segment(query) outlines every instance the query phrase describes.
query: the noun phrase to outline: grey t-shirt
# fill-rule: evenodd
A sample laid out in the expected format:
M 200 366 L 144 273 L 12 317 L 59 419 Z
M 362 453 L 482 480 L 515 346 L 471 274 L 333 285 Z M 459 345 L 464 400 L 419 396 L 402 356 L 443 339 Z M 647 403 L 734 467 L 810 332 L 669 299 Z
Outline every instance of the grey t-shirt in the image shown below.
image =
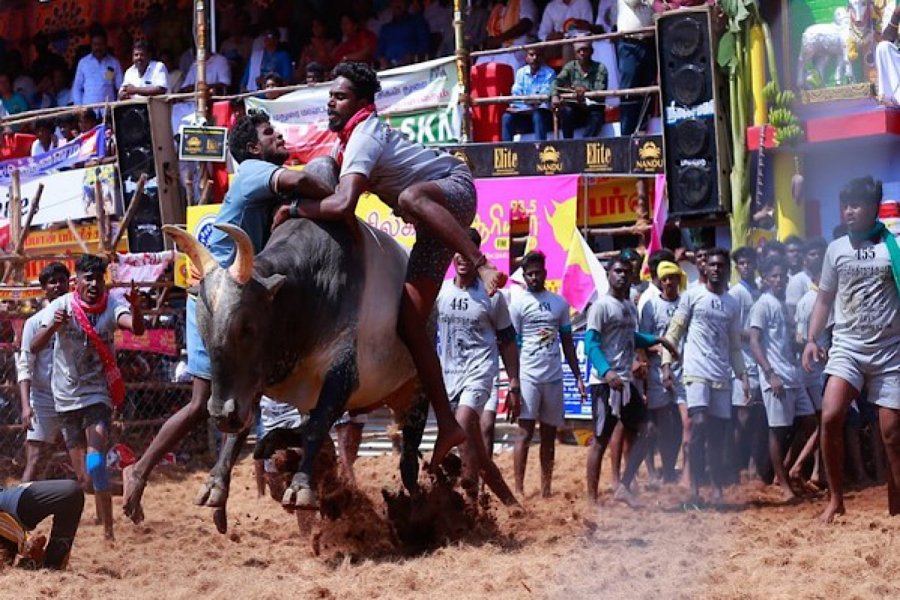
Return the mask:
M 632 367 L 635 356 L 635 335 L 638 322 L 636 304 L 629 298 L 620 300 L 609 294 L 604 294 L 590 307 L 587 318 L 587 329 L 596 331 L 599 335 L 602 352 L 611 369 L 625 382 L 632 382 Z M 592 365 L 589 382 L 592 385 L 605 383 Z
M 72 315 L 71 305 L 73 294 L 69 293 L 53 301 L 45 310 L 42 326 L 46 327 L 52 325 L 56 309 L 64 309 L 69 315 L 69 320 L 54 336 L 53 362 L 51 382 L 57 413 L 77 410 L 94 404 L 103 403 L 112 406 L 106 376 L 98 354 L 87 335 Z M 105 312 L 95 315 L 87 313 L 88 319 L 110 351 L 114 352 L 113 344 L 118 318 L 124 314 L 130 314 L 129 306 L 118 303 L 110 294 Z
M 643 333 L 649 334 L 660 338 L 664 336 L 679 305 L 680 297 L 670 301 L 657 294 L 648 299 L 641 308 L 639 330 Z M 649 366 L 653 378 L 658 379 L 661 373 L 661 354 L 647 351 Z M 682 364 L 680 360 L 672 364 L 672 372 L 677 381 L 682 378 Z M 683 352 L 684 338 L 679 343 L 679 353 Z
M 54 340 L 43 350 L 35 355 L 29 350 L 35 335 L 47 317 L 46 313 L 49 307 L 46 307 L 25 321 L 23 328 L 20 350 L 16 357 L 17 375 L 17 382 L 30 381 L 30 403 L 33 410 L 38 417 L 55 415 L 55 406 L 51 384 L 53 353 Z M 50 313 L 50 321 L 54 317 Z
M 794 338 L 796 326 L 789 314 L 786 302 L 777 298 L 771 292 L 765 292 L 753 306 L 750 317 L 750 326 L 761 331 L 764 350 L 771 367 L 781 380 L 786 388 L 798 388 L 803 384 Z M 766 377 L 761 377 L 761 385 L 763 389 L 771 389 Z
M 812 279 L 804 269 L 789 277 L 786 292 L 786 303 L 789 311 L 794 314 L 799 301 L 813 286 Z
M 734 376 L 730 359 L 733 340 L 740 340 L 741 316 L 738 301 L 729 293 L 715 294 L 703 286 L 690 287 L 683 295 L 673 318 L 683 322 L 686 329 L 683 356 L 683 371 L 685 380 L 696 379 L 703 380 L 724 388 L 730 388 Z
M 819 289 L 825 292 L 835 293 L 833 345 L 866 354 L 900 344 L 900 298 L 892 275 L 890 257 L 885 243 L 881 241 L 875 244 L 868 240 L 862 241 L 857 249 L 853 248 L 847 235 L 830 243 L 826 251 Z
M 520 356 L 520 378 L 531 382 L 544 383 L 559 381 L 563 378 L 560 345 L 560 333 L 571 333 L 571 326 L 568 303 L 559 296 L 551 292 L 545 290 L 536 294 L 526 291 L 514 297 L 510 303 L 509 310 L 512 323 L 521 341 Z
M 411 141 L 398 131 L 391 128 L 378 120 L 377 116 L 373 115 L 357 126 L 351 135 L 344 153 L 340 176 L 356 173 L 366 176 L 368 180 L 368 190 L 390 206 L 395 206 L 400 193 L 415 183 L 433 181 L 447 177 L 454 168 L 465 168 L 464 163 L 459 159 L 438 149 L 429 148 Z
M 750 288 L 744 281 L 740 281 L 730 288 L 728 293 L 738 301 L 740 314 L 741 326 L 743 330 L 749 330 L 750 313 L 753 306 L 760 295 L 759 289 L 754 288 Z M 742 352 L 748 377 L 755 380 L 758 376 L 758 366 L 750 348 L 749 341 L 742 341 Z
M 808 341 L 809 322 L 811 318 L 811 314 L 817 298 L 818 290 L 814 288 L 807 291 L 797 303 L 795 314 L 798 341 L 805 343 Z M 824 373 L 825 361 L 820 360 L 812 363 L 812 371 L 808 373 L 801 367 L 803 377 L 806 384 L 822 383 L 822 378 Z M 819 347 L 824 348 L 830 347 L 831 341 L 827 326 L 819 335 L 816 340 Z
M 451 399 L 465 389 L 490 392 L 499 367 L 498 360 L 498 342 L 496 333 L 512 326 L 506 302 L 502 294 L 496 294 L 492 297 L 488 296 L 479 279 L 469 288 L 461 289 L 451 280 L 445 280 L 437 298 L 440 354 L 445 386 Z

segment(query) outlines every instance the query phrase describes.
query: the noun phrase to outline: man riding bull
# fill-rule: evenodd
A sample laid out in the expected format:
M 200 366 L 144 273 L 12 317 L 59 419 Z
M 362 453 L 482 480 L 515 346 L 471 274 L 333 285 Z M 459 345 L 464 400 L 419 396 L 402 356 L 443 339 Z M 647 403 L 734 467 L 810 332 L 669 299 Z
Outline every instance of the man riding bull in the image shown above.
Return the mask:
M 465 433 L 455 420 L 443 382 L 441 368 L 433 342 L 427 334 L 426 324 L 454 253 L 458 253 L 475 266 L 488 294 L 492 295 L 505 284 L 506 276 L 490 264 L 465 231 L 475 217 L 476 193 L 471 172 L 465 163 L 449 154 L 414 143 L 378 119 L 374 102 L 376 93 L 381 89 L 376 72 L 368 64 L 344 62 L 335 67 L 328 102 L 329 129 L 338 133 L 340 142 L 335 156 L 340 168 L 340 183 L 335 193 L 320 201 L 295 202 L 289 207 L 282 207 L 275 215 L 275 226 L 290 217 L 304 217 L 317 220 L 346 220 L 355 229 L 355 211 L 360 195 L 367 191 L 375 194 L 405 220 L 417 226 L 416 241 L 409 259 L 399 319 L 399 334 L 411 353 L 425 392 L 434 408 L 439 430 L 432 458 L 432 466 L 439 465 L 449 450 L 466 439 Z
M 239 119 L 230 131 L 229 148 L 239 167 L 215 223 L 240 226 L 249 236 L 257 253 L 265 246 L 271 232 L 270 217 L 273 210 L 283 202 L 283 196 L 294 195 L 323 198 L 331 192 L 331 188 L 317 178 L 301 171 L 282 168 L 289 155 L 282 136 L 275 131 L 264 113 L 251 114 Z M 186 335 L 188 355 L 188 370 L 193 377 L 191 401 L 166 421 L 139 461 L 125 470 L 125 514 L 137 524 L 143 520 L 141 501 L 147 479 L 159 460 L 192 429 L 208 417 L 207 404 L 211 394 L 211 374 L 210 359 L 198 332 L 196 317 L 197 298 L 191 294 L 188 299 Z M 215 229 L 210 240 L 210 252 L 220 264 L 227 266 L 234 260 L 234 246 L 224 232 Z

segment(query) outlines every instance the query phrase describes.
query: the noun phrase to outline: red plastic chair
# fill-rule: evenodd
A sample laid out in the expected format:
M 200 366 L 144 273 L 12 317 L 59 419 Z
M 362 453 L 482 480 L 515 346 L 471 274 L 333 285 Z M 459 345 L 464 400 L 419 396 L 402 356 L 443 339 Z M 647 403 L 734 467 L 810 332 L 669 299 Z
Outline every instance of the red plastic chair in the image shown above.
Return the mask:
M 471 98 L 489 97 L 509 95 L 514 81 L 515 72 L 511 66 L 503 63 L 485 63 L 472 66 L 471 72 Z M 491 104 L 472 107 L 472 119 L 473 141 L 478 142 L 499 142 L 501 138 L 501 120 L 507 104 Z

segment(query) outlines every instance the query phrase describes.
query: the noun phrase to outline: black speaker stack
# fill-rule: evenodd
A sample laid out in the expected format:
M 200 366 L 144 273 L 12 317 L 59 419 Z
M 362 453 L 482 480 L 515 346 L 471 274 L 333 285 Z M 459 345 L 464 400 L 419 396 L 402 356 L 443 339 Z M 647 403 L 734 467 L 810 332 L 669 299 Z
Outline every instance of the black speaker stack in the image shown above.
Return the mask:
M 723 100 L 727 95 L 716 62 L 717 45 L 711 7 L 680 9 L 661 14 L 657 20 L 657 45 L 662 104 L 664 150 L 670 217 L 706 216 L 725 212 L 730 209 L 729 190 L 729 177 L 731 161 L 728 155 L 728 138 Z
M 158 252 L 164 250 L 164 244 L 158 187 L 149 110 L 147 104 L 125 104 L 113 108 L 113 123 L 119 163 L 123 202 L 126 210 L 133 200 L 134 189 L 142 173 L 147 175 L 147 183 L 144 189 L 144 193 L 139 200 L 140 204 L 128 227 L 129 252 Z

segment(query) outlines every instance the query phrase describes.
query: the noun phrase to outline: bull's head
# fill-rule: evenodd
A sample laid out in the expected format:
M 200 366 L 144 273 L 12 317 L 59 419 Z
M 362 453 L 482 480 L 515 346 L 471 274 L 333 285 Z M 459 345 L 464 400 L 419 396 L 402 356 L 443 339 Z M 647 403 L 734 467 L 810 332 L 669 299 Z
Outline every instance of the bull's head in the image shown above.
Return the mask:
M 226 432 L 236 432 L 249 425 L 253 415 L 253 409 L 264 387 L 265 346 L 272 317 L 272 300 L 286 278 L 278 273 L 264 278 L 254 272 L 255 252 L 249 236 L 240 228 L 232 225 L 221 224 L 216 226 L 233 240 L 236 250 L 234 262 L 227 269 L 220 267 L 208 250 L 190 234 L 174 226 L 164 226 L 163 230 L 175 240 L 199 271 L 201 280 L 196 312 L 197 327 L 211 360 L 211 396 L 208 402 L 209 413 L 215 419 L 219 429 Z

